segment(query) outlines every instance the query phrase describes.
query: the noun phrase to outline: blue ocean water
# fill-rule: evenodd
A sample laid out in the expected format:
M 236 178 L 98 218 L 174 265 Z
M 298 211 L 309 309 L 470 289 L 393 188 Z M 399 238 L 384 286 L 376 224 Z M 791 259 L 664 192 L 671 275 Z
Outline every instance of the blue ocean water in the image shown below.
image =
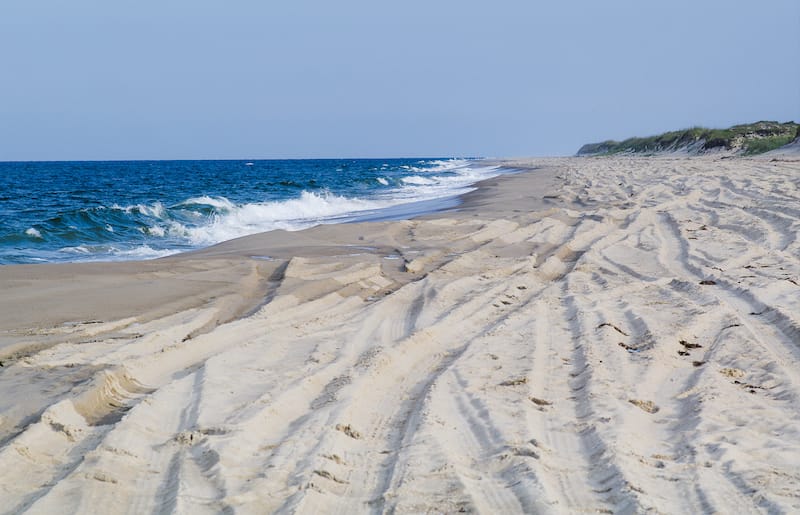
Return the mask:
M 465 192 L 477 181 L 499 174 L 500 170 L 473 159 L 344 159 L 332 160 L 44 162 L 0 162 L 0 264 L 150 259 L 210 245 L 233 238 L 274 229 L 296 230 L 320 224 L 413 215 L 431 208 L 433 199 L 446 199 Z

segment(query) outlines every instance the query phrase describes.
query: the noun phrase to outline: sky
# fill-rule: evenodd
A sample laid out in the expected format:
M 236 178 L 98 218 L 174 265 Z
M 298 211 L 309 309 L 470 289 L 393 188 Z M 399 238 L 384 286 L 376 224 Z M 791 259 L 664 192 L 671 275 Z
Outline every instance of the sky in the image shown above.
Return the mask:
M 728 0 L 617 1 L 406 0 L 402 2 L 357 1 L 171 0 L 3 0 L 0 4 L 0 160 L 175 159 L 482 156 L 491 157 L 573 155 L 583 143 L 653 134 L 692 126 L 721 127 L 760 120 L 800 121 L 800 2 L 793 0 L 732 1 Z

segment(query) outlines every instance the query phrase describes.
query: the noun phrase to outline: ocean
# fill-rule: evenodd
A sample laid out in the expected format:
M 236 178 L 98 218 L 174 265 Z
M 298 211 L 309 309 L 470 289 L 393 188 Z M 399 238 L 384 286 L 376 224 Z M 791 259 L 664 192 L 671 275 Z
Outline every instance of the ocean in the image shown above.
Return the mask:
M 298 230 L 319 224 L 404 218 L 456 205 L 455 197 L 470 190 L 473 183 L 502 173 L 499 168 L 474 159 L 329 159 L 321 160 L 132 161 L 82 162 L 0 162 L 0 264 L 132 260 L 151 259 L 208 246 L 233 238 L 275 229 Z

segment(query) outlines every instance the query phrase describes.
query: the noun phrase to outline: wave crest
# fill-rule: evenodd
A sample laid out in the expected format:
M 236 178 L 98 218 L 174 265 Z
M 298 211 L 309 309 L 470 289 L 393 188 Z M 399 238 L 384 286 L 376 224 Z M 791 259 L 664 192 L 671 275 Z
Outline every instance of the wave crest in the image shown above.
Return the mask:
M 207 245 L 259 232 L 263 232 L 276 229 L 297 230 L 316 225 L 324 221 L 329 221 L 355 212 L 385 207 L 388 203 L 340 196 L 329 193 L 317 193 L 304 191 L 299 198 L 258 204 L 230 205 L 225 212 L 213 215 L 209 223 L 195 227 L 188 227 L 182 224 L 172 226 L 169 232 L 180 231 L 194 245 Z

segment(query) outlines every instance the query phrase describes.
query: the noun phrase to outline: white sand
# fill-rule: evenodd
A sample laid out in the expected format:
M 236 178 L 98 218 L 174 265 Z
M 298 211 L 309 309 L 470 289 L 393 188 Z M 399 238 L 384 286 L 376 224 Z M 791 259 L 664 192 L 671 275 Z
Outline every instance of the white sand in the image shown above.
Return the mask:
M 234 241 L 199 253 L 147 263 L 0 268 L 0 482 L 0 511 L 37 513 L 402 512 L 580 512 L 741 513 L 800 512 L 800 162 L 709 158 L 584 158 L 517 163 L 542 169 L 486 182 L 462 210 L 413 221 L 322 227 L 296 234 L 274 233 Z

